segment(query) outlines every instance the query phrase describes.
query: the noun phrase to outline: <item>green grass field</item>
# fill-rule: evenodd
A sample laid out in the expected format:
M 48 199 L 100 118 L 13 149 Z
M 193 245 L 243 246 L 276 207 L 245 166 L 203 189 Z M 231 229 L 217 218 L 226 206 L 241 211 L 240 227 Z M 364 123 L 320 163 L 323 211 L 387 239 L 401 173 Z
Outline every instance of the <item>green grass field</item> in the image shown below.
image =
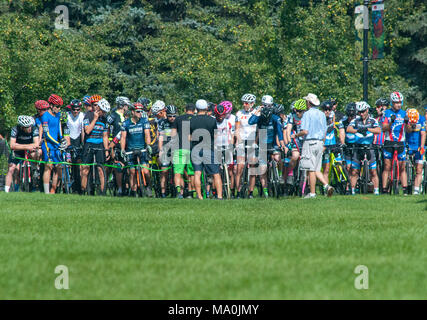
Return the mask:
M 359 196 L 310 199 L 215 201 L 110 198 L 12 193 L 0 193 L 0 299 L 7 299 L 427 299 L 427 232 L 426 197 Z M 356 290 L 354 268 L 359 265 L 366 265 L 369 269 L 369 290 Z M 54 272 L 56 265 L 66 265 L 69 269 L 69 290 L 57 290 L 54 285 L 57 276 Z

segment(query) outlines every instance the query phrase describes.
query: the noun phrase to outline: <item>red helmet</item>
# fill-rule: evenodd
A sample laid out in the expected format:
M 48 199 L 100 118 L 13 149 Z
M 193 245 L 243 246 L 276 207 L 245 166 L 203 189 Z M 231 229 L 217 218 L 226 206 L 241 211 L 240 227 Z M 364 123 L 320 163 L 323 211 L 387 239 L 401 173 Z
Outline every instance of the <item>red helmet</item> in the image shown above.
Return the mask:
M 136 110 L 144 110 L 144 107 L 142 103 L 137 102 L 133 104 L 133 109 Z
M 218 104 L 220 105 L 215 106 L 214 111 L 214 113 L 217 118 L 223 116 L 227 113 L 226 110 L 222 104 Z
M 94 95 L 90 97 L 90 103 L 92 104 L 100 101 L 102 98 L 100 95 Z
M 35 102 L 35 108 L 38 110 L 45 110 L 49 108 L 49 103 L 47 101 L 43 100 L 39 100 Z
M 53 105 L 57 105 L 61 106 L 63 105 L 63 101 L 61 97 L 57 95 L 53 94 L 49 97 L 48 102 Z

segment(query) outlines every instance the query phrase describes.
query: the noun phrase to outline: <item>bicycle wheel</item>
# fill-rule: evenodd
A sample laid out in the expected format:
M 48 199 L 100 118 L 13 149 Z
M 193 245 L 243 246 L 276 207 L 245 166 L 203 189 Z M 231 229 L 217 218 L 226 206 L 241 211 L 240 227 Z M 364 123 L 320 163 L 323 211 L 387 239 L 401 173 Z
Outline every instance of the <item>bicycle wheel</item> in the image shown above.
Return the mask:
M 393 177 L 392 184 L 392 193 L 396 195 L 400 194 L 399 193 L 399 181 L 397 175 L 397 170 L 398 170 L 396 161 L 393 161 L 392 172 L 393 170 L 392 177 Z
M 407 188 L 408 194 L 412 194 L 412 185 L 414 180 L 413 179 L 413 173 L 411 161 L 409 158 L 405 165 L 406 169 L 407 177 Z
M 62 189 L 64 193 L 69 194 L 70 192 L 70 179 L 69 170 L 68 166 L 63 164 L 62 167 Z
M 137 179 L 137 192 L 138 192 L 140 197 L 144 197 L 146 195 L 145 192 L 145 184 L 144 186 L 145 177 L 141 167 L 139 165 L 136 169 Z
M 298 192 L 298 196 L 303 197 L 308 193 L 309 185 L 308 187 L 307 178 L 307 171 L 302 169 L 299 169 L 299 179 Z
M 427 161 L 425 161 L 423 171 L 424 175 L 423 184 L 423 190 L 424 194 L 427 194 Z
M 368 185 L 370 180 L 369 177 L 369 165 L 367 160 L 364 161 L 363 174 L 363 181 L 361 190 L 363 194 L 367 194 L 368 192 Z
M 107 178 L 104 166 L 102 166 L 98 165 L 94 167 L 95 173 L 95 183 L 94 190 L 96 194 L 97 195 L 105 195 L 105 192 L 107 184 Z M 100 176 L 99 171 L 101 170 L 103 178 Z M 101 182 L 101 178 L 103 181 L 103 189 L 101 183 Z
M 228 168 L 227 164 L 223 164 L 223 198 L 225 198 L 230 199 L 231 195 L 229 177 L 228 172 Z
M 30 188 L 28 178 L 28 170 L 27 165 L 26 163 L 22 163 L 20 167 L 19 175 L 20 189 L 21 191 L 28 192 Z

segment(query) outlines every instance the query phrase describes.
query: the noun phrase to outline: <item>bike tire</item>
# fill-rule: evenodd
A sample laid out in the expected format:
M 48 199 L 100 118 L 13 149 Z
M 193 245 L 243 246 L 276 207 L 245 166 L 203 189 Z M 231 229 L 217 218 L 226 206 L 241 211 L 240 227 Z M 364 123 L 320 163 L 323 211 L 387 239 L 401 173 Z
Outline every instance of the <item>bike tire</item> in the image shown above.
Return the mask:
M 397 165 L 395 161 L 393 163 L 392 171 L 393 169 L 393 174 L 392 189 L 392 193 L 396 195 L 400 194 L 399 193 L 399 181 L 397 175 Z

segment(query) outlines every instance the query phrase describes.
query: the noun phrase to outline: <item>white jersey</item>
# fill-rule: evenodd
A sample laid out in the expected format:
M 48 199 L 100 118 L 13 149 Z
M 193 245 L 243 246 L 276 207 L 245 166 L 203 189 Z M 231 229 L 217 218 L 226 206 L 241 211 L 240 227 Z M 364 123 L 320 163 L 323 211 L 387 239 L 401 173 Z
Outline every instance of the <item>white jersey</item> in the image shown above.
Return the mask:
M 254 111 L 246 112 L 245 110 L 241 110 L 237 112 L 236 117 L 236 122 L 240 122 L 240 128 L 239 132 L 241 140 L 250 140 L 254 141 L 256 137 L 256 124 L 252 125 L 248 125 L 249 118 L 253 115 Z
M 221 123 L 217 122 L 217 126 L 216 135 L 215 145 L 220 146 L 228 146 L 232 144 L 233 142 L 233 137 L 235 130 L 236 117 L 234 115 L 230 115 L 229 119 L 225 118 Z
M 70 138 L 74 140 L 79 138 L 82 132 L 83 126 L 84 115 L 81 111 L 75 118 L 71 112 L 69 112 L 68 115 L 67 126 L 70 132 Z

